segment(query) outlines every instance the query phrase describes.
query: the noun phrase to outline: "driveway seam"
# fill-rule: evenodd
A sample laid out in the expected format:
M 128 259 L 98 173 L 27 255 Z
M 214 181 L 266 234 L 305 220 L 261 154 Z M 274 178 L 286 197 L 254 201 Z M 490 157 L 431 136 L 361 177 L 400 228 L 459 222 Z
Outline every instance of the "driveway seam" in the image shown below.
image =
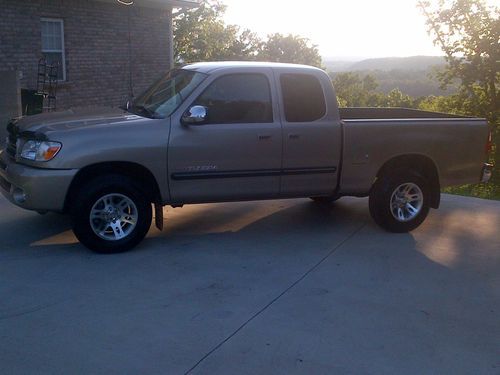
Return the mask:
M 366 224 L 366 222 L 361 225 L 331 250 L 326 255 L 310 268 L 301 276 L 262 308 L 254 314 L 242 324 L 233 332 L 213 348 L 200 359 L 190 368 L 184 373 L 185 375 L 189 374 L 194 370 L 206 359 L 215 352 L 251 322 L 266 310 L 288 292 L 302 281 L 313 271 L 323 263 L 333 254 L 348 241 L 364 228 Z
M 0 321 L 1 321 L 22 316 L 34 313 L 47 309 L 65 302 L 70 299 L 66 299 L 64 300 L 58 301 L 53 303 L 42 305 L 29 309 L 15 313 L 7 314 L 0 316 Z

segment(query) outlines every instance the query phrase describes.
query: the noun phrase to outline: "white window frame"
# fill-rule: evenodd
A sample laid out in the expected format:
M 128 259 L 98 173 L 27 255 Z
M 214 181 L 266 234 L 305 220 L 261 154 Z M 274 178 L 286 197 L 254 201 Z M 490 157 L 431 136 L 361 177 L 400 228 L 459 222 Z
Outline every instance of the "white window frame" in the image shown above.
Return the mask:
M 55 18 L 51 18 L 41 17 L 39 22 L 51 22 L 60 23 L 61 27 L 61 50 L 45 49 L 43 47 L 43 40 L 42 41 L 42 53 L 46 52 L 47 53 L 61 53 L 62 55 L 62 80 L 57 81 L 62 82 L 66 81 L 66 74 L 65 51 L 64 28 L 64 23 L 63 19 Z M 43 38 L 41 33 L 39 38 L 44 39 Z

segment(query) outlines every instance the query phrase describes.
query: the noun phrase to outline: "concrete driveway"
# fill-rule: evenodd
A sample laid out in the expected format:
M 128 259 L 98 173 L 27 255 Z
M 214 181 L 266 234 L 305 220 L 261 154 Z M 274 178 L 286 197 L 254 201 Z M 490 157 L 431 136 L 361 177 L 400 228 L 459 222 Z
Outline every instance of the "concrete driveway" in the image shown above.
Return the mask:
M 191 206 L 166 210 L 166 229 L 162 234 L 153 228 L 145 241 L 133 252 L 111 256 L 95 255 L 77 243 L 70 231 L 67 218 L 54 214 L 43 216 L 16 208 L 0 197 L 0 374 L 8 374 L 322 374 L 500 374 L 500 202 L 443 195 L 442 209 L 432 211 L 425 224 L 411 234 L 388 234 L 374 225 L 369 216 L 366 199 L 345 198 L 330 207 L 322 207 L 305 199 Z

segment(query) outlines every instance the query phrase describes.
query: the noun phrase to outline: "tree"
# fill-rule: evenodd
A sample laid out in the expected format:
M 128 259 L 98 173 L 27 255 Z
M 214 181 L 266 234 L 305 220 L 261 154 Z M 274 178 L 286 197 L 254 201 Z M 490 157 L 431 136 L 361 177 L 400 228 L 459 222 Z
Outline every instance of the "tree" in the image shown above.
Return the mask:
M 418 6 L 426 17 L 429 31 L 434 37 L 434 43 L 441 47 L 446 56 L 447 66 L 437 77 L 443 88 L 458 80 L 459 86 L 458 92 L 452 100 L 436 102 L 441 105 L 455 103 L 457 111 L 467 114 L 486 117 L 494 129 L 495 150 L 492 156 L 498 166 L 494 172 L 494 181 L 500 193 L 500 130 L 500 12 L 498 7 L 488 7 L 483 0 L 455 0 L 451 1 L 435 0 L 438 2 L 419 1 Z
M 500 62 L 500 9 L 486 6 L 484 0 L 455 0 L 450 3 L 440 0 L 437 3 L 437 8 L 427 1 L 420 1 L 418 5 L 426 17 L 429 31 L 434 37 L 435 44 L 440 46 L 444 53 L 448 64 L 445 70 L 438 74 L 438 78 L 444 88 L 450 85 L 458 79 L 460 83 L 459 95 L 464 99 L 468 110 L 474 114 L 487 116 L 494 121 L 498 119 L 500 104 L 500 74 L 499 70 Z
M 387 107 L 396 107 L 411 108 L 413 105 L 413 99 L 409 96 L 405 94 L 403 94 L 398 88 L 394 88 L 396 89 L 391 90 L 387 96 Z
M 426 97 L 421 98 L 418 103 L 418 108 L 423 110 L 435 112 L 456 114 L 461 115 L 465 114 L 460 109 L 460 99 L 458 95 L 442 96 L 435 96 L 431 95 Z
M 351 72 L 344 72 L 342 73 L 337 73 L 332 82 L 337 94 L 339 105 L 346 107 L 350 107 L 371 106 L 375 107 L 380 106 L 384 95 L 375 91 L 378 86 L 376 79 L 372 75 L 366 74 L 363 78 L 359 73 Z
M 276 62 L 289 63 L 304 64 L 318 67 L 322 67 L 322 59 L 319 53 L 317 46 L 313 44 L 306 38 L 290 34 L 285 36 L 279 33 L 268 35 L 267 40 L 263 45 L 262 51 L 258 55 L 258 59 L 261 60 Z
M 196 9 L 183 9 L 173 15 L 175 63 L 183 63 L 201 61 L 244 60 L 255 60 L 306 64 L 321 67 L 322 61 L 317 48 L 308 39 L 295 35 L 271 34 L 265 42 L 255 33 L 247 29 L 241 29 L 235 25 L 226 25 L 223 18 L 227 7 L 219 0 L 203 0 Z
M 223 17 L 227 7 L 220 0 L 203 0 L 198 8 L 192 9 L 182 9 L 173 15 L 174 39 L 175 63 L 182 63 L 202 61 L 245 60 L 255 59 L 263 44 L 256 34 L 248 30 L 241 30 L 238 26 L 225 24 Z

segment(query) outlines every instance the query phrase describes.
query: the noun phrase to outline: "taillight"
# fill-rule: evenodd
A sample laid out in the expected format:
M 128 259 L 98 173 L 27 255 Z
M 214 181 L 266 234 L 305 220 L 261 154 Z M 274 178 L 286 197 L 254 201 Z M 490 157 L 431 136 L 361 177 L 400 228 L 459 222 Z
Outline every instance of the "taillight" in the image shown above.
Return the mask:
M 489 154 L 492 150 L 493 149 L 492 134 L 491 129 L 488 134 L 488 137 L 485 146 L 485 150 L 486 154 Z

